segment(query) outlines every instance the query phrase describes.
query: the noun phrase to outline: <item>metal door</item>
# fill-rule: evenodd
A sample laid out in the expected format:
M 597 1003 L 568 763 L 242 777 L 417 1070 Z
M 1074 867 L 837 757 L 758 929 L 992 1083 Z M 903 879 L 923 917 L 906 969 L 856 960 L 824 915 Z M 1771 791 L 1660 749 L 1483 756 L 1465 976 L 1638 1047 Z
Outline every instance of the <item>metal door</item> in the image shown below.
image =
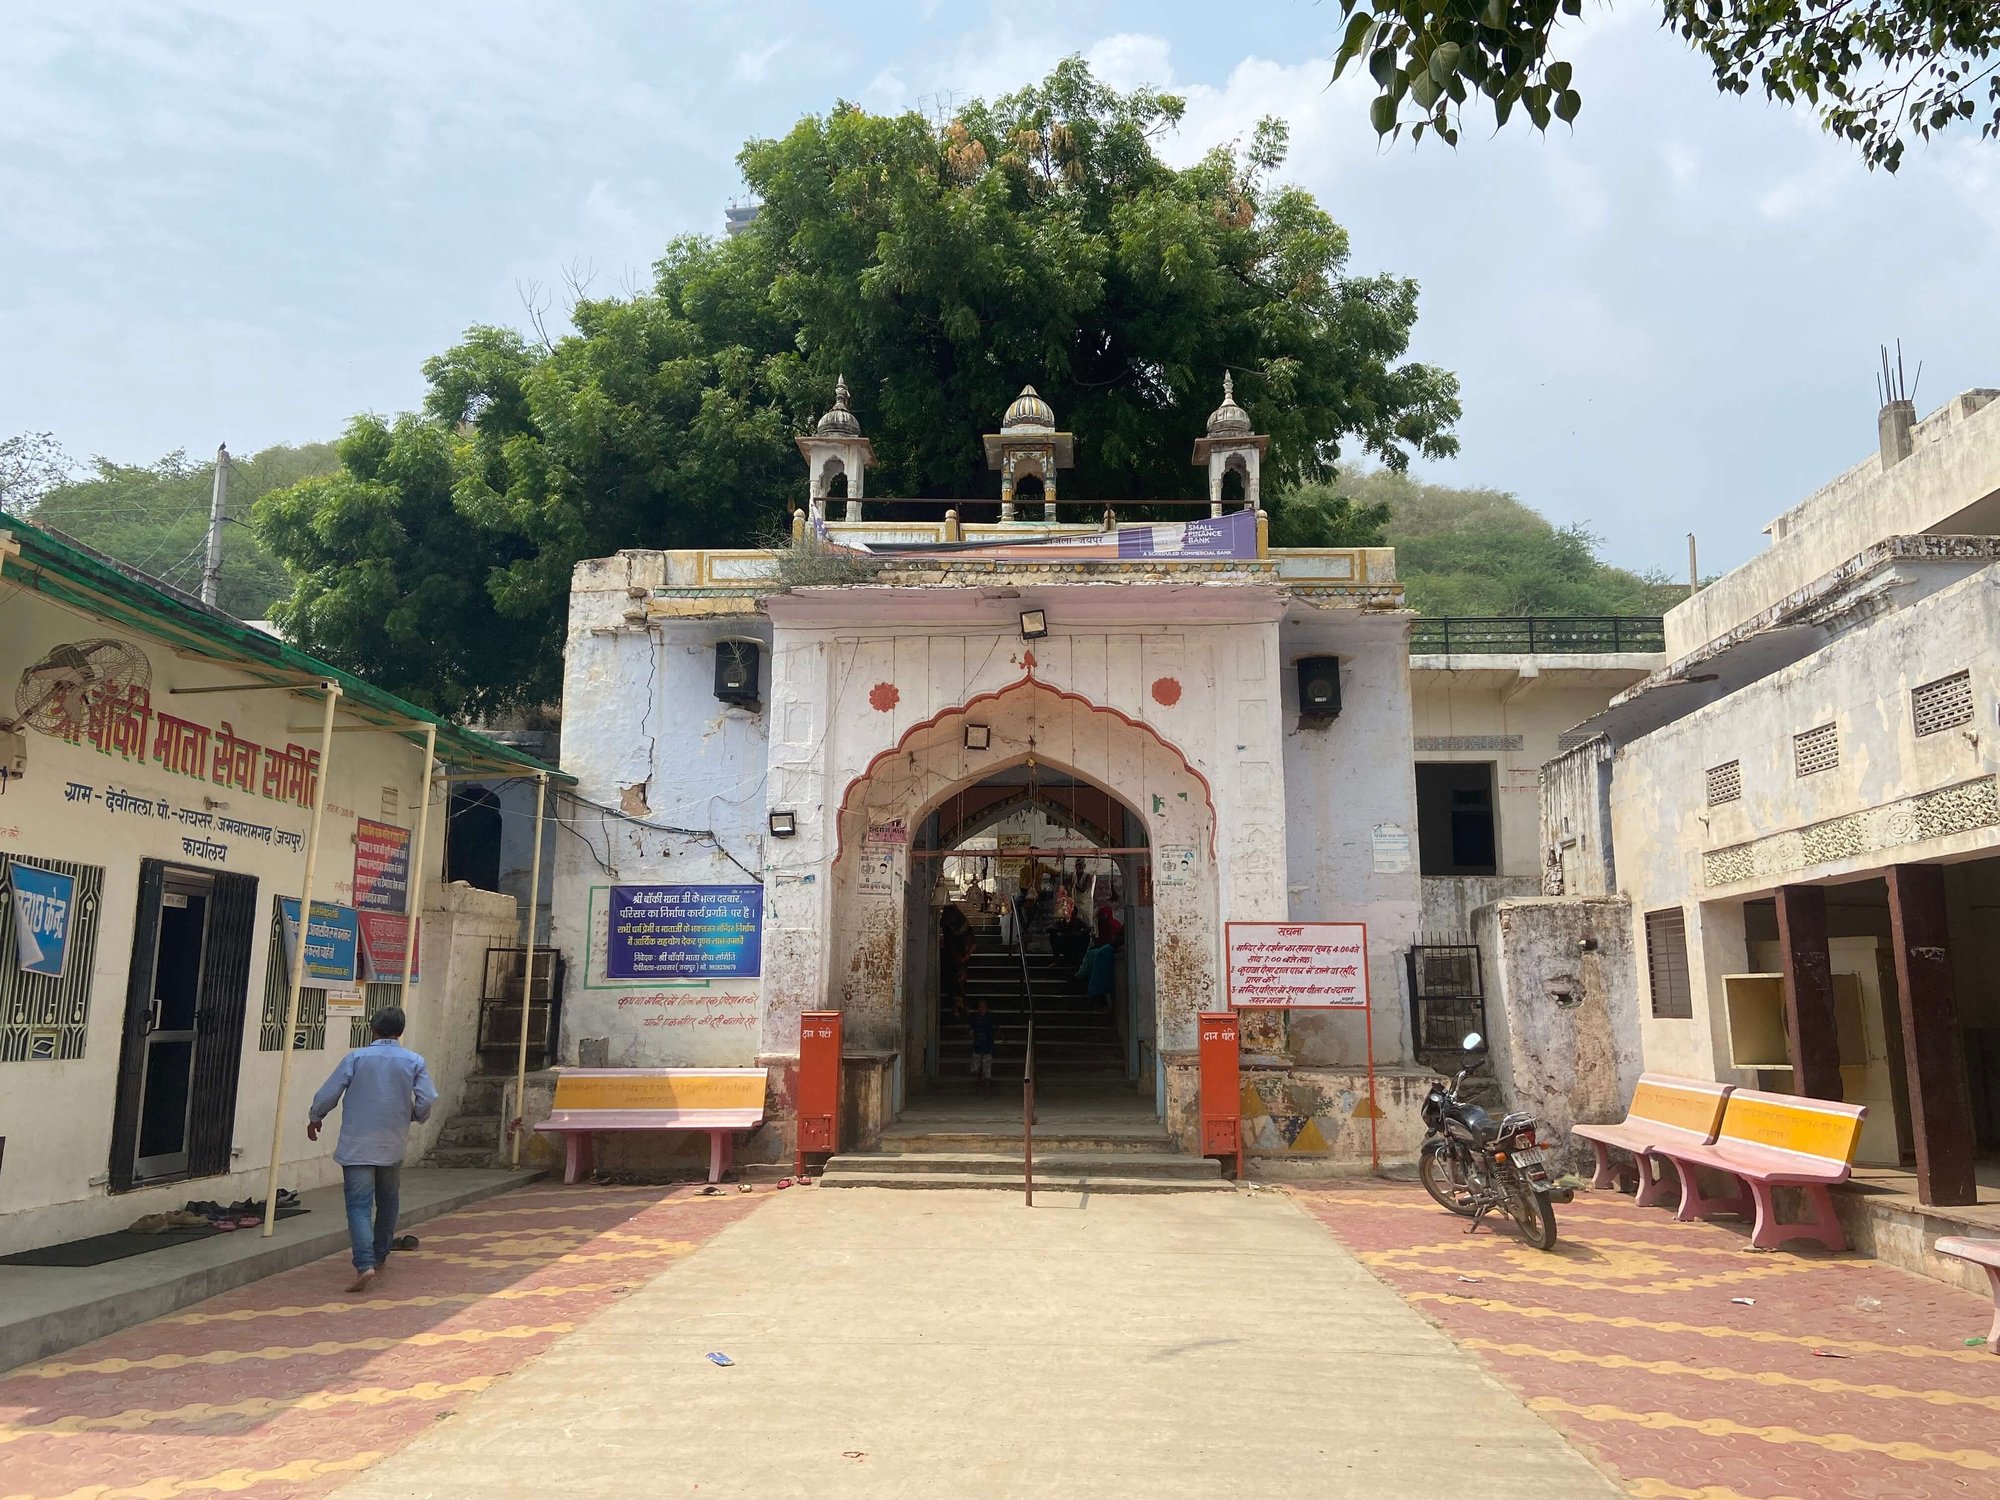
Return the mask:
M 189 1169 L 189 1140 L 202 979 L 213 891 L 209 877 L 174 868 L 163 875 L 154 944 L 150 990 L 140 1022 L 142 1049 L 140 1068 L 138 1126 L 133 1165 L 137 1180 L 186 1176 Z

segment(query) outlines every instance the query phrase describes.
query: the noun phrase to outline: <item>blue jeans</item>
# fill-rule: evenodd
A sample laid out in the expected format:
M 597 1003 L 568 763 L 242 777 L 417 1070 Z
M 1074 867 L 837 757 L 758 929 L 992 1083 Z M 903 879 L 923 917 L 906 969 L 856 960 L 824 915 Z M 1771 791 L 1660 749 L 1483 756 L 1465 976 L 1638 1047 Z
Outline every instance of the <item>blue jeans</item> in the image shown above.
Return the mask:
M 401 1163 L 381 1166 L 343 1166 L 346 1215 L 353 1249 L 353 1263 L 357 1272 L 381 1268 L 389 1257 L 399 1211 Z

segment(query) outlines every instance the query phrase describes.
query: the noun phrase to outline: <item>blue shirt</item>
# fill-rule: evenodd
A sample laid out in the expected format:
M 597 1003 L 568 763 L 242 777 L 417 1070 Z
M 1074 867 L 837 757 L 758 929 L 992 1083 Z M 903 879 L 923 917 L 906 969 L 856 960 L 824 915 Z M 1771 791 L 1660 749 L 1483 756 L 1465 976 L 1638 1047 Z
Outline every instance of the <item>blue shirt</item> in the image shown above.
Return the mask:
M 427 1120 L 438 1094 L 422 1057 L 392 1039 L 379 1039 L 369 1046 L 348 1052 L 315 1096 L 310 1107 L 310 1120 L 321 1122 L 346 1095 L 334 1161 L 344 1166 L 389 1166 L 403 1162 L 410 1124 Z
M 997 1017 L 989 1011 L 983 1014 L 975 1012 L 970 1015 L 968 1022 L 971 1034 L 971 1049 L 976 1054 L 985 1054 L 993 1052 Z
M 1089 997 L 1110 996 L 1114 990 L 1116 950 L 1110 942 L 1093 945 L 1086 953 L 1077 975 L 1087 978 L 1087 993 Z

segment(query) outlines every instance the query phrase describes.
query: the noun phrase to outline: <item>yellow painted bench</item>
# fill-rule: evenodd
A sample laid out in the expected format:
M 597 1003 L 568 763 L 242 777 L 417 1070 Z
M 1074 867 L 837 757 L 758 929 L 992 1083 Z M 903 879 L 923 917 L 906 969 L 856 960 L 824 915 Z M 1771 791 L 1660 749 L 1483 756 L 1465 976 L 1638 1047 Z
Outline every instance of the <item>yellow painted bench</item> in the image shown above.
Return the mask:
M 1716 1140 L 1712 1144 L 1680 1143 L 1652 1147 L 1652 1153 L 1674 1163 L 1683 1188 L 1677 1219 L 1690 1220 L 1724 1212 L 1754 1217 L 1752 1247 L 1768 1250 L 1794 1238 L 1816 1239 L 1834 1251 L 1846 1250 L 1846 1241 L 1832 1207 L 1830 1187 L 1848 1178 L 1867 1107 L 1826 1100 L 1741 1089 L 1729 1094 Z M 1812 1217 L 1799 1223 L 1779 1223 L 1772 1205 L 1772 1190 L 1782 1185 L 1803 1188 Z M 1706 1167 L 1735 1177 L 1742 1188 L 1728 1198 L 1708 1197 L 1697 1184 L 1695 1168 Z
M 558 1076 L 551 1116 L 536 1125 L 537 1131 L 566 1137 L 565 1184 L 593 1170 L 595 1134 L 607 1131 L 694 1131 L 710 1135 L 709 1182 L 719 1182 L 733 1159 L 733 1135 L 755 1127 L 763 1121 L 767 1081 L 765 1068 L 671 1068 L 663 1069 L 565 1069 Z
M 1624 1121 L 1613 1123 L 1580 1123 L 1572 1126 L 1572 1135 L 1591 1142 L 1597 1163 L 1592 1187 L 1601 1191 L 1615 1186 L 1613 1147 L 1633 1156 L 1635 1172 L 1616 1175 L 1636 1177 L 1637 1202 L 1645 1207 L 1665 1200 L 1669 1188 L 1650 1154 L 1657 1146 L 1677 1144 L 1710 1144 L 1716 1139 L 1728 1097 L 1734 1090 L 1734 1085 L 1647 1072 L 1640 1079 Z

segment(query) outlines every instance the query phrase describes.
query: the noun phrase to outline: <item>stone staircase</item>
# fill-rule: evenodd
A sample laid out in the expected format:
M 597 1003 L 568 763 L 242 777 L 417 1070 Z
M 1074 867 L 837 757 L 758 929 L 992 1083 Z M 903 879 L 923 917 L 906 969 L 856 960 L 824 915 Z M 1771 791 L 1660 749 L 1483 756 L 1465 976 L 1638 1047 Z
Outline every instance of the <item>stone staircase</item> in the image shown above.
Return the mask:
M 1035 1187 L 1052 1192 L 1141 1193 L 1231 1190 L 1218 1161 L 1175 1152 L 1163 1126 L 1154 1118 L 1151 1102 L 1122 1086 L 1058 1085 L 1038 1086 L 1034 1152 Z M 935 1094 L 911 1101 L 900 1121 L 883 1131 L 877 1150 L 838 1154 L 827 1163 L 820 1187 L 995 1189 L 1020 1192 L 1024 1186 L 1021 1102 L 1018 1081 L 980 1098 Z
M 1086 999 L 1072 967 L 1053 960 L 1038 927 L 1029 933 L 1028 970 L 1034 994 L 1037 1119 L 1034 1135 L 1035 1187 L 1058 1192 L 1145 1193 L 1230 1190 L 1218 1162 L 1176 1152 L 1148 1097 L 1126 1081 L 1123 1043 L 1104 1004 Z M 876 1150 L 835 1155 L 819 1180 L 822 1187 L 994 1189 L 1021 1192 L 1024 1186 L 1021 1084 L 1028 1036 L 1019 955 L 999 944 L 996 919 L 971 916 L 980 942 L 967 971 L 968 1008 L 984 998 L 997 1018 L 993 1083 L 977 1085 L 970 1077 L 970 1027 L 948 1014 L 940 1024 L 940 1079 L 928 1093 L 911 1101 L 898 1122 L 884 1130 Z
M 449 1117 L 423 1164 L 432 1166 L 491 1168 L 505 1165 L 500 1148 L 504 1089 L 512 1080 L 511 1073 L 479 1074 L 467 1077 L 458 1112 Z

